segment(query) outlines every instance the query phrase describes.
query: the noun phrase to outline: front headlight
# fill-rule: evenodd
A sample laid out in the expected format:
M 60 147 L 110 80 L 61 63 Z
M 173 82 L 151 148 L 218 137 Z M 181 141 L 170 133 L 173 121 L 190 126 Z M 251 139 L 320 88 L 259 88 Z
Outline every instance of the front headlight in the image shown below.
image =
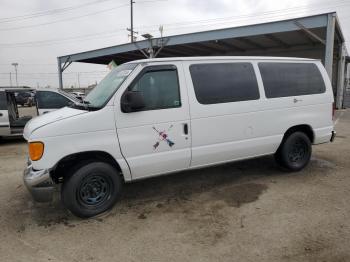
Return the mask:
M 44 144 L 41 142 L 35 141 L 37 142 L 30 142 L 29 145 L 29 156 L 32 161 L 37 161 L 41 159 L 44 152 Z

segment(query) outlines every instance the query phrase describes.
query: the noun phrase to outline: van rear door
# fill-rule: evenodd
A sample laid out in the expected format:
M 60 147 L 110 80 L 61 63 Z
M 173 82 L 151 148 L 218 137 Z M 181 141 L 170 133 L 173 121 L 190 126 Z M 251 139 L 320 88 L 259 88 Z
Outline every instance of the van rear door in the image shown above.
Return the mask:
M 4 91 L 0 91 L 0 136 L 6 136 L 10 134 L 10 130 L 8 114 L 7 107 L 6 93 Z

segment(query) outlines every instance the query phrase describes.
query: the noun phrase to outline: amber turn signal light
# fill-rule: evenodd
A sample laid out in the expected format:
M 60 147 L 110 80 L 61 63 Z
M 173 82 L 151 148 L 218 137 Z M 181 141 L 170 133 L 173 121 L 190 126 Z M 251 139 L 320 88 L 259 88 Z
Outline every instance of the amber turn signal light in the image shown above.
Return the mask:
M 32 161 L 37 161 L 41 159 L 44 152 L 44 144 L 41 142 L 30 142 L 29 145 L 29 156 Z

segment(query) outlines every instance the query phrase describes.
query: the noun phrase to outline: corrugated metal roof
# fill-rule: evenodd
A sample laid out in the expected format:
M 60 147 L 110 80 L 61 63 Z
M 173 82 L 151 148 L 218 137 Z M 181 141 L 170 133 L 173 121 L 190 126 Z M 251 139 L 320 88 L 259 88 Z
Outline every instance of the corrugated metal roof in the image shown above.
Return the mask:
M 324 14 L 266 23 L 200 32 L 171 36 L 162 39 L 156 38 L 151 40 L 156 52 L 164 43 L 164 48 L 162 48 L 157 57 L 215 56 L 226 55 L 270 55 L 271 51 L 288 50 L 312 49 L 320 52 L 324 50 L 324 45 L 319 41 L 303 30 L 297 25 L 300 24 L 322 39 L 326 38 L 327 24 L 329 15 L 335 15 L 335 13 Z M 147 50 L 150 46 L 150 40 L 146 40 L 136 42 L 79 53 L 63 56 L 58 58 L 60 63 L 77 62 L 81 62 L 101 64 L 107 64 L 112 60 L 119 64 L 131 61 L 145 58 L 143 53 L 138 49 Z M 339 25 L 336 26 L 339 28 L 338 37 L 342 39 L 342 36 Z

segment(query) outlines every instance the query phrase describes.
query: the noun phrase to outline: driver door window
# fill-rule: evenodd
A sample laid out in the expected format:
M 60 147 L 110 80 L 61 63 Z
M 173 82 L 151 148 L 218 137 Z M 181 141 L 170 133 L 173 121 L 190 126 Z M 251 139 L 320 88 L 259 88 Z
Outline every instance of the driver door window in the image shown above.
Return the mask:
M 181 107 L 181 103 L 177 71 L 174 68 L 169 70 L 147 71 L 138 79 L 133 83 L 129 89 L 131 91 L 137 91 L 141 92 L 146 106 L 141 110 L 143 111 L 161 109 L 165 109 Z

